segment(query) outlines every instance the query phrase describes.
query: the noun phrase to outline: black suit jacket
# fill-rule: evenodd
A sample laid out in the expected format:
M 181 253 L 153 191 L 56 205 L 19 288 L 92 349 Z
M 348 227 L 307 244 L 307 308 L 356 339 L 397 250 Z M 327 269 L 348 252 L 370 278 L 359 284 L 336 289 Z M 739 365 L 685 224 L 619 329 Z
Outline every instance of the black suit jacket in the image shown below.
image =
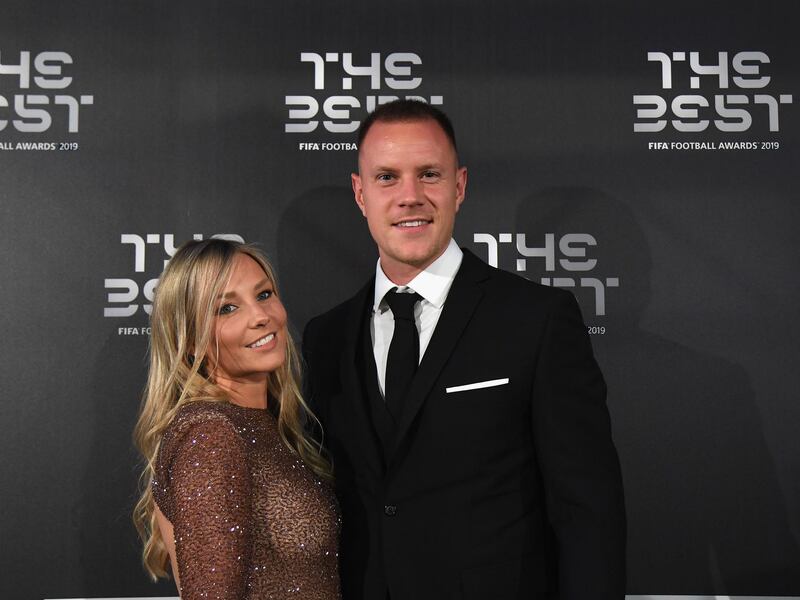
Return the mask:
M 303 346 L 308 369 L 306 394 L 324 429 L 325 443 L 333 456 L 337 494 L 344 514 L 339 563 L 345 600 L 385 600 L 388 590 L 391 600 L 528 599 L 600 600 L 625 597 L 625 521 L 621 479 L 605 401 L 606 389 L 574 296 L 563 290 L 542 286 L 487 266 L 467 250 L 392 436 L 387 440 L 368 337 L 374 282 L 367 283 L 353 298 L 307 323 Z M 507 383 L 460 391 L 451 389 L 468 384 L 508 379 Z

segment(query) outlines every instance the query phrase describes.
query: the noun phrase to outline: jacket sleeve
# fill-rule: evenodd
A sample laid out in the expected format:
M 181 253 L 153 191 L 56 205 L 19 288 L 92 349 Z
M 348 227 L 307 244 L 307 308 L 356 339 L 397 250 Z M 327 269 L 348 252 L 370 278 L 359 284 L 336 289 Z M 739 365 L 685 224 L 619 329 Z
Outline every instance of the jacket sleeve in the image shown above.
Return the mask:
M 245 597 L 252 537 L 251 524 L 251 492 L 245 445 L 242 439 L 228 420 L 221 417 L 198 423 L 189 428 L 177 443 L 170 471 L 169 492 L 172 497 L 175 510 L 172 520 L 182 600 L 213 598 L 234 600 Z
M 617 453 L 612 441 L 610 421 L 606 403 L 606 386 L 593 354 L 590 341 L 575 298 L 567 291 L 555 296 L 539 347 L 532 401 L 533 428 L 538 460 L 545 488 L 548 518 L 556 538 L 559 599 L 564 600 L 622 600 L 625 595 L 625 550 L 626 524 L 621 475 Z

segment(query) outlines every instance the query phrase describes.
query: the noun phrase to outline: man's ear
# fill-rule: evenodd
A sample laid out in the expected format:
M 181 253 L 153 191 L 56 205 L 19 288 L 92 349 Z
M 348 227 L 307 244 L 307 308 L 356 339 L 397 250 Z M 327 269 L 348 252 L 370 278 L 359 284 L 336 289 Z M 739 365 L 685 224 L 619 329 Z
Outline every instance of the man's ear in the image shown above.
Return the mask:
M 351 173 L 351 183 L 354 195 L 355 201 L 359 208 L 363 216 L 366 217 L 365 207 L 363 195 L 363 191 L 360 174 L 355 173 Z
M 467 182 L 467 168 L 462 166 L 457 169 L 456 176 L 456 210 L 457 212 L 465 197 L 465 193 Z

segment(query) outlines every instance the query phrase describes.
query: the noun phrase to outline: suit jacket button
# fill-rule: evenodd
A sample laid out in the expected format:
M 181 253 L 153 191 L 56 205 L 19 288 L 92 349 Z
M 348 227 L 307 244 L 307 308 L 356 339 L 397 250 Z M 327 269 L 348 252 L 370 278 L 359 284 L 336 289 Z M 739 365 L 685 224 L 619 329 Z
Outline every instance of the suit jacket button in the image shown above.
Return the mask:
M 395 516 L 397 511 L 397 507 L 394 505 L 386 505 L 384 508 L 384 512 L 386 516 Z

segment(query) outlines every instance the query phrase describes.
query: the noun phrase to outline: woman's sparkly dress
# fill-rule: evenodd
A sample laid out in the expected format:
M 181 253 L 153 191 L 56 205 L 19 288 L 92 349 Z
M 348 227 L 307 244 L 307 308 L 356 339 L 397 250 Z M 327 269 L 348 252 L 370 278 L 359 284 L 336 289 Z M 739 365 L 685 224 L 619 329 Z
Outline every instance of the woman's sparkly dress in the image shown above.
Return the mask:
M 228 403 L 196 402 L 183 406 L 163 435 L 158 455 L 152 489 L 157 505 L 173 525 L 182 600 L 296 599 L 311 600 L 336 600 L 341 597 L 337 566 L 340 514 L 332 487 L 318 478 L 280 439 L 275 418 L 266 410 L 242 407 Z

